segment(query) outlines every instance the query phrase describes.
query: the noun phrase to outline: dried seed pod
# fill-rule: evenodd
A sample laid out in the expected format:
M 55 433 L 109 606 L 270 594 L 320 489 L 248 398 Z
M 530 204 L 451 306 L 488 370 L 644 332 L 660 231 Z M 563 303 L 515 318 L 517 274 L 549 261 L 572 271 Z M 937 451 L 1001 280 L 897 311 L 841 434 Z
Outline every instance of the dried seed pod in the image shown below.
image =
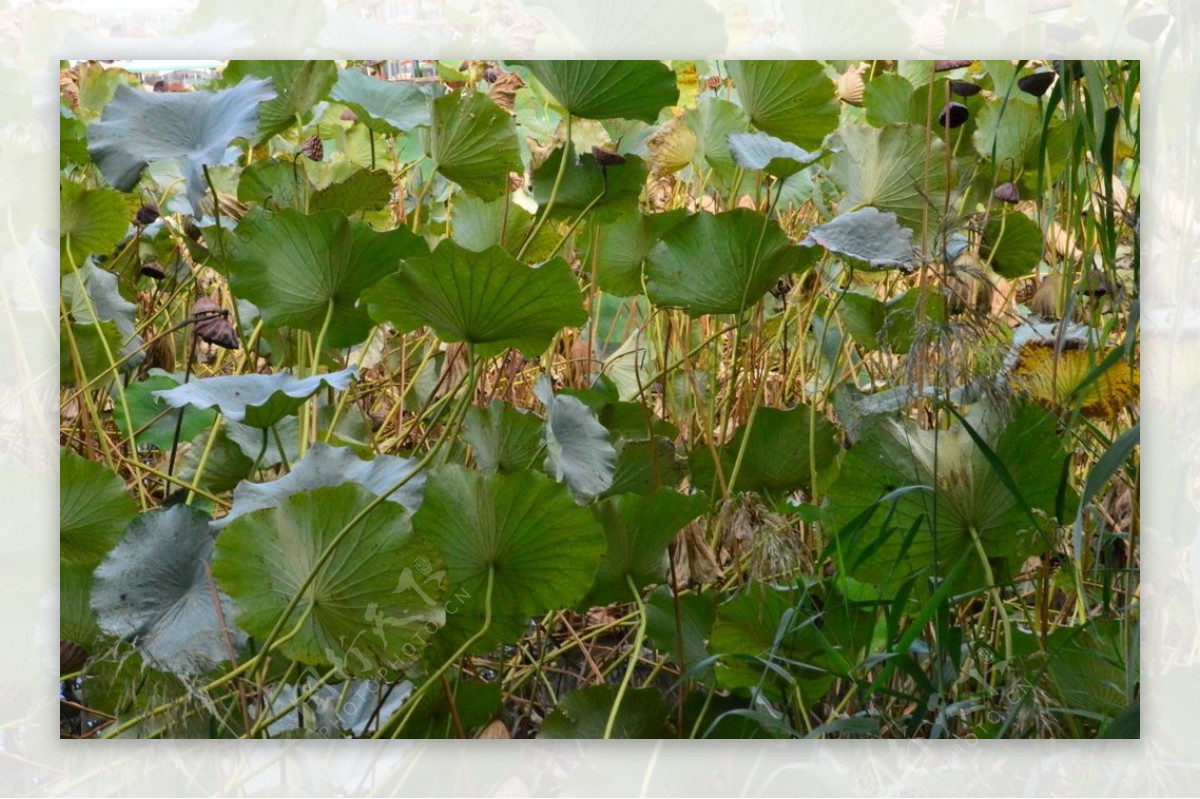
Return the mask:
M 968 120 L 969 116 L 969 111 L 965 105 L 955 102 L 949 102 L 943 108 L 938 117 L 938 122 L 939 126 L 952 129 L 960 126 Z
M 318 135 L 312 134 L 304 143 L 301 148 L 301 153 L 312 161 L 319 161 L 323 160 L 323 145 L 322 141 Z
M 205 342 L 231 350 L 239 349 L 240 344 L 232 324 L 228 321 L 227 312 L 211 299 L 206 297 L 201 297 L 193 304 L 192 315 L 196 319 L 195 326 L 195 335 Z
M 933 68 L 935 72 L 948 71 L 968 66 L 974 62 L 971 60 L 935 60 Z
M 186 235 L 195 242 L 200 242 L 203 234 L 199 227 L 192 217 L 187 217 L 183 224 L 183 228 Z
M 993 197 L 999 201 L 1007 203 L 1017 203 L 1020 199 L 1019 192 L 1014 182 L 1009 181 L 996 187 L 993 193 Z
M 1087 296 L 1096 297 L 1104 296 L 1110 293 L 1110 285 L 1107 277 L 1104 272 L 1096 268 L 1092 268 L 1081 278 L 1078 288 L 1079 293 Z
M 165 271 L 161 265 L 155 261 L 150 261 L 142 264 L 140 271 L 141 275 L 157 280 L 162 280 L 165 276 Z
M 1029 302 L 1030 311 L 1045 319 L 1062 319 L 1065 301 L 1062 295 L 1062 275 L 1058 273 L 1052 273 L 1045 278 Z
M 1029 302 L 1035 294 L 1038 286 L 1035 280 L 1023 280 L 1017 284 L 1014 295 L 1015 302 L 1024 304 Z
M 60 641 L 60 674 L 70 674 L 79 671 L 84 665 L 88 656 L 87 651 L 77 643 L 70 641 Z
M 147 202 L 140 206 L 136 214 L 136 220 L 137 224 L 144 227 L 151 224 L 160 217 L 160 212 L 158 206 L 152 202 Z
M 626 163 L 625 157 L 616 152 L 607 150 L 597 146 L 592 146 L 591 151 L 597 163 L 603 167 L 609 167 L 622 165 Z
M 1056 76 L 1055 72 L 1048 70 L 1044 70 L 1024 76 L 1017 81 L 1018 88 L 1022 91 L 1036 97 L 1041 97 L 1046 93 L 1054 82 Z
M 495 83 L 498 78 L 505 73 L 501 70 L 495 67 L 487 67 L 484 72 L 484 79 L 488 84 Z
M 966 251 L 953 263 L 947 273 L 942 292 L 946 297 L 948 311 L 952 314 L 959 314 L 969 310 L 979 313 L 986 313 L 990 310 L 994 289 L 993 285 L 986 275 L 985 268 L 975 253 Z
M 970 97 L 978 94 L 983 88 L 979 85 L 969 81 L 955 80 L 950 82 L 950 88 L 952 92 L 962 97 Z
M 146 351 L 146 359 L 143 365 L 147 368 L 160 368 L 169 372 L 174 371 L 176 366 L 174 341 L 171 335 L 156 335 L 154 329 L 149 327 L 146 331 L 146 337 L 150 342 Z
M 851 68 L 841 75 L 836 84 L 836 91 L 840 99 L 850 105 L 859 107 L 863 105 L 866 84 L 863 78 L 863 74 L 869 65 L 862 64 Z
M 493 70 L 497 73 L 496 78 L 489 80 L 491 84 L 487 93 L 489 98 L 498 105 L 511 113 L 514 109 L 515 97 L 518 90 L 527 86 L 524 81 L 516 72 L 502 72 L 498 70 Z

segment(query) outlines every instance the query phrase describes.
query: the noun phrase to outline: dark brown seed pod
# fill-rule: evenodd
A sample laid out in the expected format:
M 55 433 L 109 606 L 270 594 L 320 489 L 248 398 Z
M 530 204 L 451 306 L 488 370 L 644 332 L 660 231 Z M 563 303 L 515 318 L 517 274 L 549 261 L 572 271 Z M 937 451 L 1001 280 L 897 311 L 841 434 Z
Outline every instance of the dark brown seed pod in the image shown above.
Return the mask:
M 949 102 L 944 107 L 939 114 L 938 121 L 939 126 L 947 128 L 955 128 L 965 123 L 969 117 L 969 111 L 965 105 L 955 102 Z
M 88 656 L 87 651 L 77 643 L 69 641 L 60 641 L 60 674 L 70 674 L 79 671 L 84 665 Z
M 160 212 L 158 207 L 155 203 L 149 202 L 140 206 L 136 214 L 136 218 L 137 224 L 144 227 L 151 224 L 160 217 Z
M 1010 181 L 997 186 L 993 192 L 993 197 L 999 201 L 1007 203 L 1017 203 L 1020 199 L 1019 191 L 1014 183 Z
M 982 90 L 982 86 L 969 81 L 954 80 L 956 81 L 950 81 L 950 87 L 952 92 L 962 97 L 970 97 L 976 95 Z
M 598 146 L 593 146 L 591 151 L 597 163 L 603 167 L 610 167 L 622 165 L 626 163 L 625 157 L 615 152 L 604 149 Z
M 488 67 L 484 72 L 484 80 L 490 84 L 495 83 L 504 73 L 503 71 L 495 67 Z
M 1098 297 L 1107 295 L 1110 291 L 1109 283 L 1106 274 L 1099 269 L 1093 268 L 1081 279 L 1078 290 L 1081 294 L 1093 297 Z
M 191 217 L 185 219 L 183 226 L 184 231 L 189 238 L 196 242 L 200 242 L 203 234 L 199 227 Z
M 162 280 L 165 276 L 165 271 L 161 265 L 155 261 L 150 261 L 142 264 L 140 271 L 141 275 L 157 280 Z
M 935 60 L 933 68 L 935 72 L 948 71 L 968 66 L 974 61 L 969 60 Z
M 228 313 L 210 298 L 202 297 L 193 304 L 192 315 L 195 320 L 195 335 L 205 342 L 231 350 L 239 349 L 240 345 L 235 331 L 232 325 L 227 319 Z
M 1036 97 L 1041 97 L 1047 92 L 1053 83 L 1057 75 L 1052 71 L 1047 70 L 1045 71 L 1037 72 L 1024 76 L 1017 81 L 1018 88 L 1022 91 Z
M 314 134 L 306 140 L 301 149 L 301 153 L 311 160 L 319 162 L 323 159 L 323 145 L 322 141 L 318 135 Z

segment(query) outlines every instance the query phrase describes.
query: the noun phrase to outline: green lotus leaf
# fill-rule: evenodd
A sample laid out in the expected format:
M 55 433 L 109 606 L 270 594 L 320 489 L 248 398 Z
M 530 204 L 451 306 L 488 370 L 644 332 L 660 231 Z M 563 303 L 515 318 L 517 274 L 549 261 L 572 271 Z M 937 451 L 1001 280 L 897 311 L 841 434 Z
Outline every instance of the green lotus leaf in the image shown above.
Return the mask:
M 866 86 L 864 93 L 864 104 L 866 108 L 866 118 L 869 124 L 876 127 L 882 127 L 889 124 L 906 123 L 912 121 L 910 117 L 910 105 L 914 96 L 914 87 L 906 78 L 894 73 L 883 73 L 873 77 Z M 934 95 L 940 98 L 945 95 Z
M 1052 529 L 1066 454 L 1055 431 L 1056 419 L 1038 405 L 1026 404 L 1007 415 L 978 403 L 967 419 L 1011 477 L 1011 486 L 997 473 L 997 468 L 959 422 L 944 431 L 922 430 L 913 423 L 882 417 L 864 423 L 864 435 L 845 457 L 838 479 L 828 490 L 827 523 L 835 538 L 842 572 L 874 585 L 884 597 L 893 594 L 907 579 L 917 578 L 917 591 L 928 594 L 930 582 L 946 575 L 962 556 L 967 559 L 955 589 L 970 590 L 983 587 L 986 582 L 979 552 L 981 547 L 997 580 L 1006 579 L 1005 562 L 1010 570 L 1018 568 L 1026 557 L 1044 550 L 1045 543 L 1038 528 Z M 869 521 L 859 518 L 870 511 Z
M 567 693 L 561 697 L 557 708 L 543 722 L 539 737 L 547 739 L 603 739 L 614 704 L 617 699 L 617 685 L 597 685 Z M 616 739 L 650 739 L 667 737 L 667 726 L 670 708 L 657 688 L 636 688 L 625 692 L 609 737 Z
M 1057 693 L 1062 697 L 1063 706 L 1107 717 L 1115 717 L 1127 706 L 1129 699 L 1127 686 L 1130 666 L 1124 626 L 1117 619 L 1097 618 L 1088 621 L 1083 627 L 1070 626 L 1057 629 L 1048 636 L 1049 653 L 1047 667 Z M 1138 666 L 1132 665 L 1135 675 Z
M 201 201 L 206 190 L 203 167 L 221 163 L 227 147 L 235 138 L 252 138 L 258 130 L 258 103 L 274 99 L 277 95 L 270 81 L 246 78 L 235 87 L 215 92 L 150 93 L 121 85 L 105 108 L 101 120 L 88 126 L 89 153 L 107 181 L 119 191 L 132 191 L 147 164 L 180 157 L 189 200 L 196 217 L 202 216 Z
M 571 115 L 591 119 L 633 119 L 653 124 L 662 108 L 678 103 L 679 92 L 674 73 L 667 65 L 659 61 L 611 60 L 540 60 L 536 61 L 513 61 L 508 63 L 523 65 Z
M 245 641 L 245 635 L 230 622 L 233 608 L 227 597 L 220 594 L 209 578 L 209 563 L 214 549 L 208 514 L 182 504 L 140 514 L 94 573 L 92 603 L 100 628 L 108 634 L 131 640 L 143 656 L 157 668 L 187 674 L 200 674 L 229 659 Z M 220 609 L 214 605 L 214 596 L 219 597 Z
M 411 131 L 419 127 L 431 125 L 432 120 L 429 107 L 429 98 L 415 83 L 395 82 L 372 77 L 357 68 L 349 68 L 339 71 L 336 82 L 329 95 L 331 99 L 348 106 L 367 127 L 378 133 L 396 134 Z
M 515 256 L 533 223 L 533 214 L 503 198 L 488 202 L 467 194 L 455 198 L 453 202 L 451 235 L 456 243 L 469 250 L 480 252 L 494 246 L 501 246 Z
M 787 410 L 760 407 L 749 426 L 740 426 L 729 441 L 717 449 L 725 482 L 729 482 L 740 451 L 744 451 L 734 484 L 728 487 L 730 494 L 740 491 L 788 492 L 811 487 L 813 465 L 819 470 L 830 464 L 840 450 L 833 425 L 819 412 L 813 413 L 809 406 L 801 404 Z M 710 451 L 701 444 L 690 455 L 693 485 L 716 496 L 721 495 L 721 484 L 717 477 Z
M 97 266 L 90 257 L 80 268 L 63 277 L 61 288 L 63 302 L 77 326 L 95 328 L 95 323 L 100 323 L 105 341 L 112 342 L 106 323 L 111 323 L 116 329 L 120 346 L 110 350 L 113 359 L 125 358 L 119 369 L 123 372 L 136 368 L 144 361 L 145 355 L 140 351 L 142 339 L 136 332 L 135 318 L 137 307 L 120 294 L 117 274 Z M 106 352 L 101 367 L 106 369 L 110 363 Z M 97 335 L 92 341 L 99 344 Z
M 129 228 L 133 217 L 133 210 L 129 197 L 109 188 L 87 189 L 81 184 L 63 179 L 60 188 L 60 272 L 70 273 L 72 263 L 80 267 L 89 255 L 107 255 L 117 246 Z
M 945 174 L 944 143 L 938 138 L 929 143 L 929 156 L 926 162 L 926 131 L 922 126 L 898 124 L 877 128 L 861 125 L 843 125 L 837 133 L 843 147 L 834 151 L 829 174 L 844 193 L 840 207 L 848 211 L 867 206 L 894 213 L 905 227 L 920 231 L 927 213 L 929 228 L 935 231 L 944 201 Z M 929 171 L 937 176 L 926 189 L 924 182 L 927 166 Z
M 568 490 L 544 475 L 527 470 L 511 474 L 483 473 L 450 464 L 430 471 L 423 502 L 412 521 L 417 532 L 436 541 L 444 556 L 453 597 L 464 597 L 458 611 L 447 617 L 447 628 L 441 632 L 463 640 L 481 629 L 485 613 L 485 599 L 490 570 L 493 579 L 492 610 L 494 627 L 510 626 L 527 617 L 576 604 L 590 588 L 606 544 L 603 530 L 589 509 L 576 505 Z M 495 635 L 476 642 L 485 652 Z
M 642 495 L 630 494 L 614 496 L 599 502 L 594 509 L 597 518 L 603 526 L 607 542 L 605 553 L 585 602 L 589 606 L 631 600 L 630 580 L 639 592 L 644 586 L 664 582 L 667 565 L 666 548 L 683 526 L 707 510 L 709 502 L 701 495 L 685 495 L 666 488 L 653 493 Z
M 96 655 L 100 653 L 105 637 L 98 624 L 90 603 L 93 583 L 92 574 L 94 566 L 63 562 L 60 566 L 59 601 L 59 629 L 60 645 L 71 643 L 83 648 L 88 655 Z
M 414 535 L 407 510 L 395 502 L 381 502 L 354 525 L 308 587 L 283 629 L 298 631 L 280 647 L 283 655 L 304 664 L 332 665 L 345 675 L 374 674 L 398 669 L 416 659 L 428 636 L 428 625 L 435 627 L 443 620 L 441 559 L 430 542 Z M 250 634 L 260 638 L 267 636 L 318 560 L 340 531 L 376 500 L 376 496 L 357 485 L 348 483 L 291 494 L 275 507 L 244 514 L 220 532 L 212 574 L 233 599 L 237 622 Z
M 248 77 L 269 78 L 278 96 L 259 105 L 259 138 L 264 140 L 297 124 L 305 124 L 310 120 L 313 107 L 328 93 L 337 78 L 337 67 L 333 61 L 311 60 L 277 60 L 253 61 L 233 60 L 228 63 L 222 74 L 223 84 L 234 85 Z
M 715 668 L 719 684 L 727 689 L 760 686 L 768 696 L 779 696 L 781 680 L 775 671 L 749 658 L 778 663 L 796 678 L 797 688 L 806 705 L 815 704 L 835 678 L 813 662 L 823 648 L 819 630 L 813 618 L 804 619 L 804 593 L 786 588 L 779 588 L 761 583 L 750 583 L 739 593 L 718 608 L 709 643 L 709 651 L 714 655 L 742 657 L 722 657 Z M 810 666 L 806 669 L 784 664 L 783 659 Z
M 879 347 L 879 335 L 884 323 L 886 309 L 884 303 L 874 297 L 846 290 L 837 305 L 837 314 L 844 329 L 859 346 L 870 352 Z
M 476 254 L 449 240 L 443 240 L 430 256 L 406 259 L 397 275 L 386 278 L 363 295 L 372 317 L 379 322 L 389 321 L 404 333 L 426 325 L 433 328 L 444 342 L 465 341 L 475 345 L 479 354 L 494 354 L 513 346 L 530 356 L 540 355 L 563 327 L 583 325 L 586 321 L 580 289 L 566 262 L 557 257 L 537 268 L 528 267 L 495 246 Z
M 310 199 L 309 210 L 314 214 L 322 211 L 331 210 L 348 216 L 366 210 L 372 211 L 382 209 L 391 200 L 394 184 L 393 176 L 382 170 L 361 170 L 355 172 L 345 179 L 318 191 Z
M 734 134 L 747 132 L 750 124 L 749 118 L 742 107 L 726 100 L 716 99 L 704 99 L 694 108 L 685 110 L 685 120 L 689 128 L 695 133 L 697 141 L 693 157 L 693 163 L 704 164 L 720 173 L 731 176 L 736 166 L 729 144 L 729 137 Z
M 1042 127 L 1041 115 L 1036 105 L 1016 97 L 1010 97 L 1007 102 L 996 102 L 986 105 L 979 114 L 973 140 L 975 148 L 980 155 L 997 165 L 1021 172 L 1026 165 L 1036 170 L 1037 157 Z
M 293 463 L 290 471 L 282 477 L 265 483 L 240 482 L 234 492 L 232 506 L 227 516 L 212 523 L 215 528 L 224 527 L 243 515 L 262 509 L 279 507 L 287 498 L 297 493 L 323 487 L 354 483 L 374 494 L 381 495 L 408 477 L 415 467 L 415 461 L 407 458 L 380 454 L 370 461 L 362 460 L 349 448 L 332 446 L 322 443 L 314 443 L 302 459 Z M 420 507 L 425 480 L 424 473 L 419 473 L 388 495 L 387 500 L 399 504 L 412 513 Z
M 737 209 L 716 215 L 700 213 L 690 217 L 666 232 L 646 260 L 647 295 L 658 305 L 684 308 L 690 316 L 720 313 L 738 313 L 753 305 L 785 274 L 799 272 L 807 268 L 816 257 L 811 249 L 794 246 L 776 223 L 748 209 Z
M 136 441 L 139 446 L 149 445 L 164 450 L 169 450 L 176 438 L 176 427 L 179 422 L 179 413 L 163 406 L 154 396 L 154 392 L 179 387 L 180 383 L 176 378 L 158 370 L 153 370 L 151 375 L 126 387 L 125 399 L 129 409 L 129 417 L 136 433 Z M 212 425 L 216 417 L 216 410 L 199 410 L 184 409 L 178 439 L 182 443 L 190 442 Z M 125 414 L 117 411 L 113 416 L 113 421 L 124 436 L 130 436 Z
M 373 324 L 359 300 L 363 290 L 396 271 L 402 258 L 427 253 L 425 242 L 405 227 L 379 234 L 365 224 L 348 220 L 343 213 L 328 211 L 307 216 L 291 209 L 273 213 L 256 207 L 241 220 L 228 246 L 228 265 L 230 284 L 237 295 L 256 304 L 268 326 L 299 328 L 318 335 L 329 319 L 324 343 L 332 347 L 345 347 L 364 341 Z
M 217 428 L 207 430 L 184 448 L 175 471 L 184 485 L 193 484 L 212 494 L 220 494 L 231 490 L 240 482 L 249 477 L 254 467 L 255 457 L 261 449 L 262 430 L 254 430 L 259 443 L 251 455 L 246 455 L 230 433 L 231 426 L 238 423 L 230 422 Z M 186 495 L 186 489 L 178 490 Z
M 91 162 L 87 150 L 86 124 L 69 109 L 64 106 L 60 108 L 59 148 L 60 152 L 60 169 L 65 171 L 70 165 L 82 166 Z
M 605 292 L 624 297 L 639 295 L 643 292 L 643 267 L 647 256 L 663 235 L 689 216 L 684 208 L 663 213 L 643 214 L 633 207 L 626 208 L 609 223 L 601 225 L 597 231 L 598 241 L 593 248 L 591 241 L 585 242 L 589 248 L 582 259 L 585 264 L 595 263 L 599 287 Z
M 980 249 L 980 256 L 998 274 L 1010 280 L 1030 274 L 1041 262 L 1045 245 L 1041 229 L 1036 221 L 1019 212 L 997 213 L 990 217 L 984 231 Z
M 661 487 L 677 487 L 684 475 L 686 463 L 677 458 L 674 444 L 671 438 L 656 435 L 653 440 L 623 440 L 620 445 L 611 486 L 601 496 L 609 496 L 627 493 L 648 494 Z
M 239 201 L 251 205 L 258 205 L 270 210 L 293 209 L 302 213 L 308 208 L 310 196 L 314 190 L 305 172 L 292 162 L 273 158 L 252 163 L 243 170 L 237 184 L 237 196 Z
M 542 207 L 547 205 L 557 179 L 564 150 L 567 150 L 568 166 L 559 185 L 552 214 L 573 217 L 590 208 L 592 217 L 604 222 L 625 210 L 636 207 L 638 198 L 645 186 L 647 174 L 646 164 L 637 155 L 625 155 L 625 163 L 601 169 L 592 153 L 576 156 L 573 145 L 567 148 L 558 147 L 534 171 L 532 177 L 532 191 L 535 201 Z
M 358 375 L 357 369 L 352 367 L 338 372 L 302 378 L 283 372 L 268 375 L 252 374 L 195 379 L 176 388 L 152 392 L 154 396 L 176 408 L 190 406 L 201 409 L 217 406 L 223 415 L 231 420 L 259 428 L 269 427 L 297 410 L 306 400 L 326 385 L 336 391 L 344 391 Z
M 521 411 L 511 405 L 494 400 L 485 408 L 473 407 L 467 410 L 464 422 L 463 438 L 473 449 L 475 463 L 481 471 L 498 471 L 505 474 L 528 469 L 534 465 L 543 448 L 543 435 L 544 421 L 533 414 Z
M 826 75 L 824 65 L 817 61 L 780 60 L 776 61 L 729 61 L 727 65 L 742 104 L 754 125 L 760 130 L 809 150 L 819 147 L 826 136 L 836 128 L 840 111 L 833 81 Z
M 114 546 L 137 513 L 136 501 L 126 492 L 124 483 L 119 476 L 101 464 L 86 459 L 67 449 L 61 449 L 60 454 L 60 558 L 66 564 L 96 565 Z
M 474 92 L 455 92 L 433 101 L 433 125 L 430 140 L 430 155 L 442 175 L 484 200 L 495 200 L 509 192 L 509 173 L 524 171 L 513 118 L 485 95 Z
M 123 337 L 113 322 L 104 322 L 97 324 L 60 324 L 60 381 L 62 385 L 76 385 L 110 367 L 110 353 L 117 354 L 122 350 Z M 123 373 L 130 371 L 134 366 L 127 361 L 119 370 Z M 76 373 L 77 367 L 82 374 Z
M 939 327 L 946 325 L 948 317 L 946 299 L 937 288 L 914 286 L 899 297 L 887 303 L 884 310 L 882 332 L 889 349 L 895 353 L 908 353 L 920 337 L 935 333 Z
M 897 223 L 895 214 L 882 212 L 869 206 L 840 215 L 829 222 L 810 229 L 808 238 L 804 243 L 814 242 L 829 250 L 865 262 L 871 269 L 881 269 L 891 267 L 910 267 L 914 260 L 914 250 L 911 229 L 902 227 Z

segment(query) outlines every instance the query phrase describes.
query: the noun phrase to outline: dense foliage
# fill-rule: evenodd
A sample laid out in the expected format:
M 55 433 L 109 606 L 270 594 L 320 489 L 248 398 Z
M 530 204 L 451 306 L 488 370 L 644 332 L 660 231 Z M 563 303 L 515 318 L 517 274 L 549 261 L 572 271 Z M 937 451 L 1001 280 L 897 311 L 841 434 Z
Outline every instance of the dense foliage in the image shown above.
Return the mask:
M 70 737 L 1136 737 L 1138 729 L 1138 350 L 1139 66 L 1137 62 L 465 61 L 401 82 L 380 79 L 376 62 L 240 61 L 199 87 L 147 92 L 134 75 L 90 61 L 63 67 L 61 85 L 61 732 Z

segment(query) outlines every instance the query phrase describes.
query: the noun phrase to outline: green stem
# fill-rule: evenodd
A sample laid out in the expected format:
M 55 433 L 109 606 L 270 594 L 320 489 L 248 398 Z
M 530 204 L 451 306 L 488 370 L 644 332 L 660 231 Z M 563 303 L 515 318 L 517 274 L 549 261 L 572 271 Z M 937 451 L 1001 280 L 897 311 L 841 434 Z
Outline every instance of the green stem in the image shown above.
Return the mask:
M 970 529 L 973 543 L 980 560 L 985 576 L 992 601 L 1001 617 L 1003 623 L 1005 642 L 1005 660 L 1011 664 L 1013 658 L 1012 641 L 1012 625 L 996 586 L 995 579 L 986 554 L 978 534 L 973 525 Z
M 557 195 L 564 177 L 572 149 L 571 133 L 572 127 L 572 117 L 568 111 L 565 122 L 566 133 L 564 146 L 558 172 L 546 205 L 537 222 L 529 232 L 516 256 L 517 260 L 521 260 L 548 217 L 556 201 Z
M 193 486 L 199 486 L 203 474 L 219 433 L 223 416 L 218 413 L 208 434 L 208 438 L 195 472 L 191 479 Z M 184 504 L 191 505 L 196 495 L 195 490 L 190 490 Z
M 619 686 L 614 703 L 607 720 L 603 736 L 604 741 L 611 739 L 613 730 L 620 707 L 638 663 L 646 632 L 646 611 L 639 592 L 631 577 L 627 574 L 626 579 L 638 608 L 639 614 L 638 625 L 628 667 Z
M 435 671 L 427 679 L 406 701 L 407 710 L 388 737 L 397 738 L 413 715 L 424 695 L 458 659 L 466 654 L 472 645 L 486 634 L 490 628 L 492 617 L 492 600 L 494 584 L 494 565 L 489 565 L 485 592 L 484 621 L 480 629 L 465 642 Z M 382 724 L 373 737 L 381 739 L 391 723 Z
M 223 264 L 227 258 L 224 246 L 224 232 L 221 225 L 221 216 L 218 197 L 214 183 L 211 177 L 208 165 L 203 165 L 203 171 L 207 183 L 213 198 L 214 208 L 214 215 L 217 229 L 216 236 L 221 253 L 221 258 Z

